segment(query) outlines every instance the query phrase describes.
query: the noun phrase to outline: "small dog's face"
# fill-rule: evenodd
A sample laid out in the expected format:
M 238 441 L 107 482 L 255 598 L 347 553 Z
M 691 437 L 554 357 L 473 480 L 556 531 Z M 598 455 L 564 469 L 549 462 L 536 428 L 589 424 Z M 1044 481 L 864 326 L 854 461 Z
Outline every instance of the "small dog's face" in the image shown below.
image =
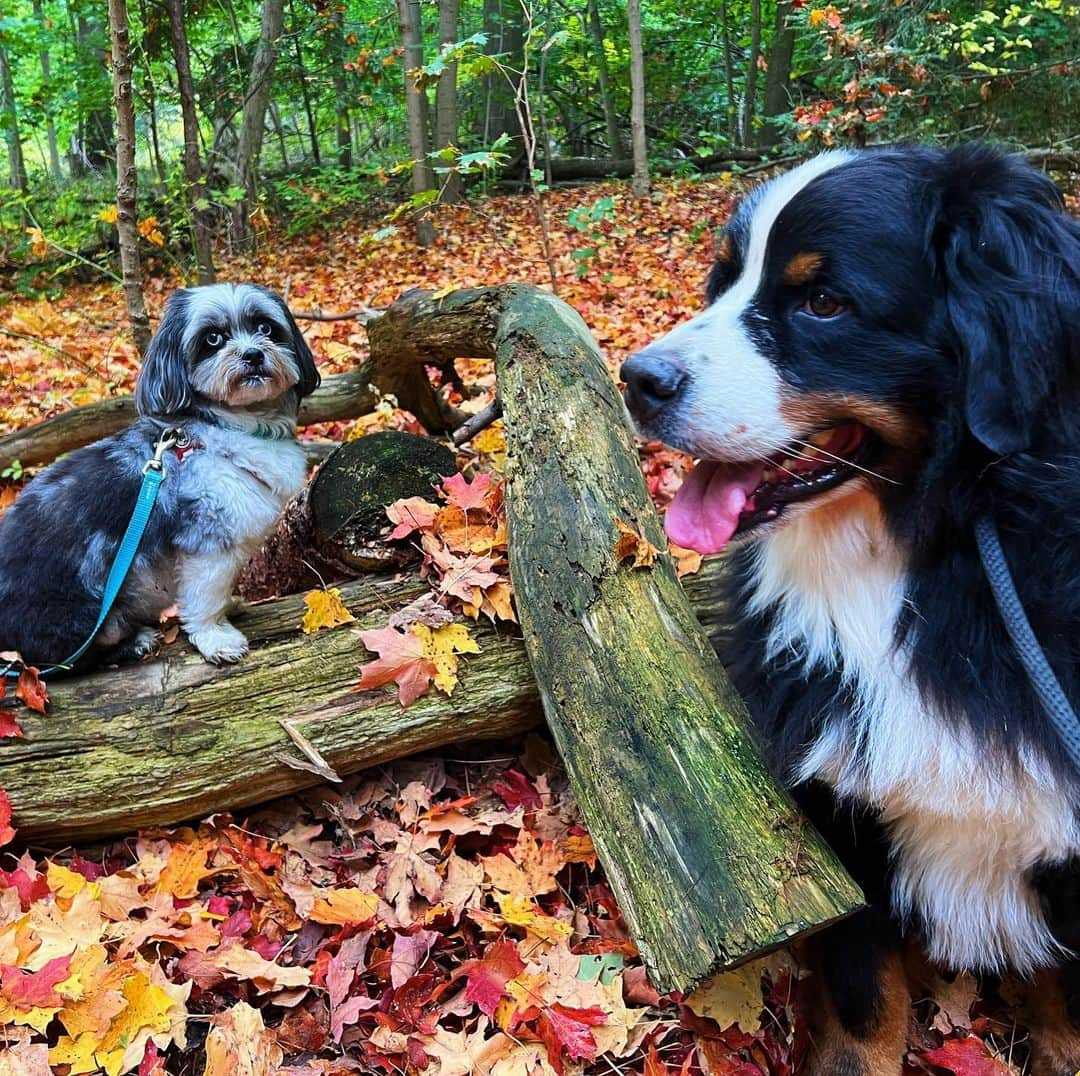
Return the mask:
M 1051 183 L 1025 165 L 986 148 L 966 147 L 947 153 L 915 149 L 822 155 L 753 192 L 736 211 L 725 230 L 708 284 L 708 308 L 623 364 L 627 404 L 641 432 L 702 458 L 667 513 L 667 533 L 680 545 L 715 553 L 732 538 L 757 537 L 865 486 L 881 497 L 912 479 L 934 452 L 933 433 L 960 415 L 963 435 L 981 452 L 1012 452 L 1038 433 L 1037 413 L 1067 354 L 1068 291 L 1047 289 L 1046 281 L 1065 280 L 1076 245 Z
M 252 284 L 221 284 L 179 290 L 169 299 L 163 319 L 146 355 L 136 391 L 139 413 L 166 416 L 181 413 L 200 401 L 228 409 L 264 405 L 283 398 L 292 391 L 292 402 L 311 392 L 319 382 L 312 355 L 284 302 L 276 294 Z

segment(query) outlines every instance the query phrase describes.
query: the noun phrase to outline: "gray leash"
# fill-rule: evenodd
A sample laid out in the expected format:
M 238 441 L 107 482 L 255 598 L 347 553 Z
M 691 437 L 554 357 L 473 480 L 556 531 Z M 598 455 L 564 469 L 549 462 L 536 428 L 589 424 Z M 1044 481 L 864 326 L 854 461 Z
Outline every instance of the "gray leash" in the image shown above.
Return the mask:
M 997 527 L 988 515 L 976 520 L 974 530 L 981 561 L 1003 621 L 1032 686 L 1043 708 L 1054 727 L 1074 767 L 1080 772 L 1080 722 L 1033 631 L 1017 592 L 1000 540 Z

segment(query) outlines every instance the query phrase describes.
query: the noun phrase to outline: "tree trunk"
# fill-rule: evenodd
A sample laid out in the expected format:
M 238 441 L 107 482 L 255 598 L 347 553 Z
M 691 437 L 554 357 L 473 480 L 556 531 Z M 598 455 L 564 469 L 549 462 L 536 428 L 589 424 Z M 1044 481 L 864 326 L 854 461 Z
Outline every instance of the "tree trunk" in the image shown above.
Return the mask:
M 27 175 L 22 150 L 14 87 L 7 51 L 2 39 L 0 39 L 0 124 L 3 128 L 7 147 L 8 167 L 8 182 L 10 187 L 24 193 L 28 185 Z
M 331 22 L 328 32 L 328 42 L 333 86 L 336 103 L 336 131 L 337 159 L 339 167 L 349 170 L 352 166 L 352 133 L 351 110 L 349 104 L 348 82 L 344 65 L 346 61 L 344 23 L 345 7 L 343 3 L 334 6 L 330 16 Z
M 185 198 L 191 225 L 199 285 L 215 282 L 215 272 L 212 250 L 212 231 L 199 151 L 199 124 L 195 106 L 195 92 L 190 63 L 190 54 L 185 27 L 183 0 L 166 0 L 170 39 L 176 68 L 183 127 L 183 166 L 185 186 Z
M 726 128 L 729 144 L 734 146 L 739 145 L 737 108 L 734 85 L 734 60 L 728 4 L 728 0 L 721 0 L 720 9 L 722 44 L 724 62 L 726 97 Z
M 499 64 L 513 73 L 522 71 L 525 65 L 524 9 L 520 0 L 483 0 L 483 29 L 487 39 L 485 50 L 488 55 L 500 57 Z M 507 152 L 514 159 L 523 151 L 522 131 L 514 94 L 505 75 L 497 71 L 485 77 L 485 103 L 480 134 L 483 145 L 490 145 L 504 134 L 509 141 Z
M 252 235 L 249 217 L 258 200 L 259 180 L 259 165 L 265 128 L 266 111 L 270 97 L 272 75 L 276 64 L 279 40 L 282 34 L 284 13 L 284 0 L 263 0 L 259 38 L 250 73 L 242 114 L 241 128 L 237 152 L 238 185 L 247 192 L 234 213 L 234 228 L 237 239 L 241 244 L 250 243 Z
M 458 145 L 458 135 L 457 62 L 446 65 L 436 85 L 435 114 L 435 136 L 436 148 L 441 150 Z M 440 48 L 455 43 L 458 39 L 459 8 L 461 0 L 439 0 L 439 32 Z M 454 203 L 462 201 L 462 177 L 456 167 L 447 176 L 441 187 L 440 201 Z
M 650 191 L 645 124 L 645 85 L 640 6 L 640 0 L 627 0 L 627 10 L 631 63 L 631 130 L 634 167 L 631 187 L 634 195 L 638 197 L 646 196 Z
M 754 122 L 756 114 L 756 96 L 758 65 L 761 53 L 761 0 L 750 0 L 750 48 L 745 85 L 745 95 L 742 122 L 742 135 L 745 146 L 753 146 L 756 142 L 756 133 L 754 129 Z
M 423 53 L 420 18 L 419 0 L 397 0 L 400 37 L 404 50 L 404 72 L 408 136 L 412 165 L 412 182 L 414 198 L 436 189 L 429 156 L 429 143 L 424 111 L 425 101 L 424 92 L 415 83 L 409 72 L 423 65 Z M 435 230 L 423 204 L 418 204 L 415 215 L 417 243 L 424 248 L 434 242 Z
M 599 90 L 607 134 L 608 147 L 610 155 L 617 159 L 624 157 L 626 153 L 621 134 L 611 85 L 604 39 L 604 32 L 599 11 L 598 0 L 588 0 L 588 16 L 589 26 L 596 52 Z
M 773 146 L 782 138 L 782 128 L 771 120 L 791 109 L 791 102 L 788 88 L 795 42 L 795 30 L 788 22 L 792 7 L 792 0 L 781 0 L 777 5 L 773 39 L 770 47 L 763 105 L 763 115 L 766 121 L 758 143 L 764 146 Z
M 321 167 L 321 152 L 319 143 L 317 126 L 310 94 L 307 71 L 304 62 L 294 5 L 290 5 L 291 14 L 294 31 L 292 35 L 297 72 L 308 128 L 313 162 L 316 167 Z
M 42 0 L 33 0 L 33 13 L 42 33 L 42 46 L 39 53 L 39 58 L 42 74 L 42 83 L 46 96 L 46 126 L 50 173 L 55 180 L 61 177 L 61 167 L 55 121 L 55 104 L 52 97 L 53 89 L 51 70 L 51 52 L 45 43 L 47 27 L 43 9 Z
M 130 51 L 130 38 L 126 0 L 109 0 L 109 16 L 113 64 L 114 103 L 116 119 L 117 222 L 125 303 L 135 343 L 140 355 L 145 354 L 151 335 L 142 289 L 142 278 L 138 246 L 137 213 L 137 177 L 135 161 L 135 132 Z

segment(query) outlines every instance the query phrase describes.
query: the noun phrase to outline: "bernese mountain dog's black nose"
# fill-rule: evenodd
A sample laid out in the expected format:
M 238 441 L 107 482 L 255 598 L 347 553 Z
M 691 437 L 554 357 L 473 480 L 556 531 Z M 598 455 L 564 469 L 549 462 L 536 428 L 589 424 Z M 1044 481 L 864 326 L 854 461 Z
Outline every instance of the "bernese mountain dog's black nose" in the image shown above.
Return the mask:
M 653 417 L 669 402 L 677 396 L 687 378 L 686 372 L 667 359 L 658 350 L 646 349 L 626 361 L 621 368 L 621 377 L 626 386 L 626 402 L 632 414 L 640 421 Z

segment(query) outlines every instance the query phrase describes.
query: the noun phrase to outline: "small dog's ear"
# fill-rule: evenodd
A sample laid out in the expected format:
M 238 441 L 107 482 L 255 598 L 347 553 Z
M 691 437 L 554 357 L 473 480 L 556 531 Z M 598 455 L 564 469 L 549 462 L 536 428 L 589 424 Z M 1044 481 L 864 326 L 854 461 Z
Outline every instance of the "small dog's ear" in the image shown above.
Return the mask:
M 321 377 L 317 369 L 313 354 L 308 346 L 298 325 L 287 305 L 281 297 L 269 289 L 260 286 L 259 290 L 274 300 L 280 307 L 289 325 L 292 336 L 292 349 L 296 358 L 300 377 L 295 389 L 301 399 L 311 394 L 321 384 Z
M 1051 181 L 1022 160 L 983 145 L 960 146 L 944 155 L 944 175 L 933 240 L 939 269 L 944 327 L 950 349 L 959 358 L 967 425 L 977 440 L 995 453 L 1007 454 L 1028 449 L 1043 409 L 1075 358 L 1070 356 L 1080 303 L 1080 228 L 1064 213 L 1061 195 Z
M 142 362 L 135 389 L 136 406 L 140 415 L 167 416 L 183 412 L 191 406 L 192 396 L 188 366 L 182 348 L 183 336 L 187 321 L 187 290 L 178 288 L 169 298 L 157 331 L 153 337 Z

